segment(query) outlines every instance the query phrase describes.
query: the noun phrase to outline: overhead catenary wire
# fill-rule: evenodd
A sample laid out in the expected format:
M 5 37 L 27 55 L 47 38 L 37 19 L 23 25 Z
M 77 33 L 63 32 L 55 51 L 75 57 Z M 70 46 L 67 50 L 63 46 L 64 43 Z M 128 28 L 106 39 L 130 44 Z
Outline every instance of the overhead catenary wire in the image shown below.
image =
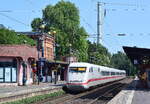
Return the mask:
M 113 5 L 119 5 L 123 6 L 121 5 L 130 6 L 136 6 L 138 5 L 129 4 L 115 3 L 99 2 L 97 2 L 97 44 L 99 44 L 99 42 L 102 43 L 103 30 L 102 32 L 103 28 L 102 30 L 103 26 L 102 27 L 103 23 L 103 18 L 104 18 L 106 14 L 105 9 L 102 8 L 107 4 L 108 6 L 108 4 Z
M 0 10 L 0 13 L 11 13 L 15 12 L 20 13 L 28 13 L 32 12 L 33 13 L 37 12 L 41 12 L 41 10 Z
M 21 13 L 32 13 L 41 12 L 41 10 L 0 10 L 0 12 L 5 13 L 14 13 L 12 12 Z M 104 10 L 109 11 L 121 11 L 119 10 L 128 11 L 135 11 L 139 12 L 140 11 L 144 11 L 148 9 L 143 8 L 139 9 L 135 8 L 131 9 L 127 8 L 123 9 L 117 9 L 119 8 L 115 9 L 117 8 L 107 9 L 107 8 Z M 81 15 L 81 19 L 82 17 L 84 22 L 85 21 L 87 23 L 83 17 Z M 97 11 L 95 10 L 94 10 L 95 12 Z M 91 26 L 90 25 L 90 27 L 91 27 Z
M 0 13 L 0 15 L 6 17 L 11 20 L 21 24 L 25 26 L 31 27 L 29 25 L 22 22 L 14 18 L 3 13 Z
M 23 22 L 11 16 L 10 16 L 7 14 L 5 13 L 16 13 L 18 14 L 25 13 L 29 15 L 25 18 L 29 18 L 28 19 L 31 17 L 31 13 L 34 13 L 41 12 L 41 10 L 33 10 L 31 7 L 33 7 L 34 4 L 33 3 L 31 0 L 24 0 L 29 4 L 30 4 L 30 8 L 27 8 L 30 10 L 0 10 L 0 15 L 7 18 L 12 21 L 14 21 L 27 27 L 30 27 L 30 25 Z M 29 19 L 29 21 L 30 21 L 30 20 Z
M 110 30 L 112 34 L 113 32 L 113 30 L 112 30 L 110 25 L 106 20 L 105 23 L 108 27 L 109 28 L 109 32 Z M 117 39 L 115 38 L 114 38 L 119 45 L 121 45 Z
M 105 5 L 113 5 L 126 6 L 133 6 L 136 7 L 134 6 L 138 7 L 146 6 L 144 5 L 134 4 L 122 3 L 109 2 L 108 2 L 99 2 Z
M 146 9 L 143 9 L 144 6 L 144 8 L 148 5 L 144 5 L 140 3 L 142 2 L 136 4 L 132 4 L 122 3 L 108 2 L 102 2 L 98 0 L 91 0 L 91 2 L 98 2 L 106 6 L 106 5 L 110 5 L 113 6 L 111 5 L 123 6 L 136 7 L 136 8 L 132 9 L 123 9 L 126 11 L 130 10 L 137 11 L 137 7 L 138 9 L 139 7 L 142 8 L 138 10 L 144 11 Z M 116 11 L 120 9 L 118 9 L 108 9 L 106 10 Z M 96 11 L 95 9 L 94 11 Z
M 91 25 L 87 22 L 86 21 L 82 16 L 80 16 L 85 24 L 90 28 L 88 29 L 92 29 L 90 30 L 94 32 L 92 33 L 96 33 L 93 27 L 91 26 L 93 25 Z
M 24 0 L 26 1 L 31 5 L 29 6 L 33 6 L 34 5 L 32 1 L 28 0 Z
M 110 50 L 114 50 L 114 49 L 111 45 L 107 44 L 109 43 L 107 42 L 104 40 L 103 39 L 104 44 L 110 46 L 108 47 L 112 49 Z M 116 51 L 116 48 L 115 49 Z
M 111 50 L 114 50 L 114 48 L 106 40 L 103 40 L 103 41 L 105 45 L 109 46 L 109 48 L 111 48 Z M 98 38 L 96 36 L 93 36 L 93 34 L 90 35 L 90 37 L 88 37 L 88 39 L 93 39 L 94 41 L 92 41 L 96 43 L 96 39 Z M 95 35 L 95 34 L 94 34 Z

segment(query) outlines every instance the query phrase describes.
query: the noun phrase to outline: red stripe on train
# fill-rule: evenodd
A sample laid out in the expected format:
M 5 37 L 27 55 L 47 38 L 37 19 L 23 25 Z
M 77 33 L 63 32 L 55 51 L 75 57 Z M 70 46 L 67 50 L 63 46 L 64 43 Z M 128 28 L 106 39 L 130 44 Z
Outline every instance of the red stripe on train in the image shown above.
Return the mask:
M 107 77 L 101 78 L 89 79 L 87 82 L 83 83 L 65 83 L 68 85 L 86 85 L 90 82 L 96 81 L 99 80 L 103 80 L 115 78 L 121 77 L 125 77 L 123 76 L 113 76 L 111 77 Z

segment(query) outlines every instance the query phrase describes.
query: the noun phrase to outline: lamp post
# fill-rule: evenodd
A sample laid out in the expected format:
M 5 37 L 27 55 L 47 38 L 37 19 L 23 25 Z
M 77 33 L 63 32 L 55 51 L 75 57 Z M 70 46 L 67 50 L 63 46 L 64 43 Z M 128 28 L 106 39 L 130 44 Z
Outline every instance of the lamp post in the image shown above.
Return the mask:
M 57 67 L 56 64 L 56 38 L 55 34 L 56 36 L 56 31 L 53 31 L 52 33 L 54 37 L 54 56 L 55 64 L 55 68 Z M 57 70 L 55 69 L 54 76 L 55 74 L 55 79 L 54 83 L 56 84 L 57 82 Z
M 53 53 L 54 55 L 55 67 L 56 69 L 56 38 L 55 34 L 56 36 L 56 31 L 52 31 L 47 33 L 53 35 L 54 42 L 53 40 L 54 44 L 53 45 L 54 49 Z M 55 69 L 54 73 L 55 77 L 55 81 L 54 82 L 56 85 L 57 81 L 57 70 Z
M 39 86 L 40 78 L 40 74 L 42 77 L 42 70 L 43 66 L 44 62 L 43 64 L 44 54 L 44 39 L 43 34 L 45 26 L 44 24 L 40 26 L 41 32 L 40 30 L 41 35 L 42 36 L 38 37 L 38 84 Z M 40 55 L 40 51 L 42 51 L 41 54 L 41 58 Z M 39 67 L 40 67 L 40 68 L 39 69 Z
M 71 48 L 72 44 L 69 44 L 69 63 L 70 65 L 71 55 Z
M 44 58 L 44 39 L 43 35 L 45 27 L 44 23 L 43 25 L 40 26 L 41 30 L 42 37 L 41 35 L 40 39 L 42 43 L 42 48 L 41 46 L 42 50 L 42 58 Z

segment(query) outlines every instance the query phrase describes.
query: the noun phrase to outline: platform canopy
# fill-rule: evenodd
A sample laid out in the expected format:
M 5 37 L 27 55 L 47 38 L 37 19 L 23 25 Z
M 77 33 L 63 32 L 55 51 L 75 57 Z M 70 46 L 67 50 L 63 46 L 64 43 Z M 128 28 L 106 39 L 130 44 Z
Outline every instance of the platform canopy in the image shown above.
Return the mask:
M 150 64 L 150 49 L 145 48 L 131 47 L 123 46 L 123 48 L 126 54 L 134 65 L 138 65 L 137 64 L 139 65 Z

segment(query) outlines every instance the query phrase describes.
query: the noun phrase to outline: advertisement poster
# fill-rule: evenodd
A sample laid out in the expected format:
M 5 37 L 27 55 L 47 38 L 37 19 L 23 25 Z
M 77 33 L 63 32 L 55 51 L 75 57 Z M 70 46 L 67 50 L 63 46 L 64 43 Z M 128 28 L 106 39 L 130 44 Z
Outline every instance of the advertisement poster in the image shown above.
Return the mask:
M 11 68 L 9 67 L 5 67 L 5 82 L 11 82 Z
M 16 68 L 12 68 L 12 82 L 16 82 Z
M 4 71 L 3 67 L 0 67 L 0 82 L 3 82 L 3 78 L 2 80 L 3 76 L 3 71 Z

